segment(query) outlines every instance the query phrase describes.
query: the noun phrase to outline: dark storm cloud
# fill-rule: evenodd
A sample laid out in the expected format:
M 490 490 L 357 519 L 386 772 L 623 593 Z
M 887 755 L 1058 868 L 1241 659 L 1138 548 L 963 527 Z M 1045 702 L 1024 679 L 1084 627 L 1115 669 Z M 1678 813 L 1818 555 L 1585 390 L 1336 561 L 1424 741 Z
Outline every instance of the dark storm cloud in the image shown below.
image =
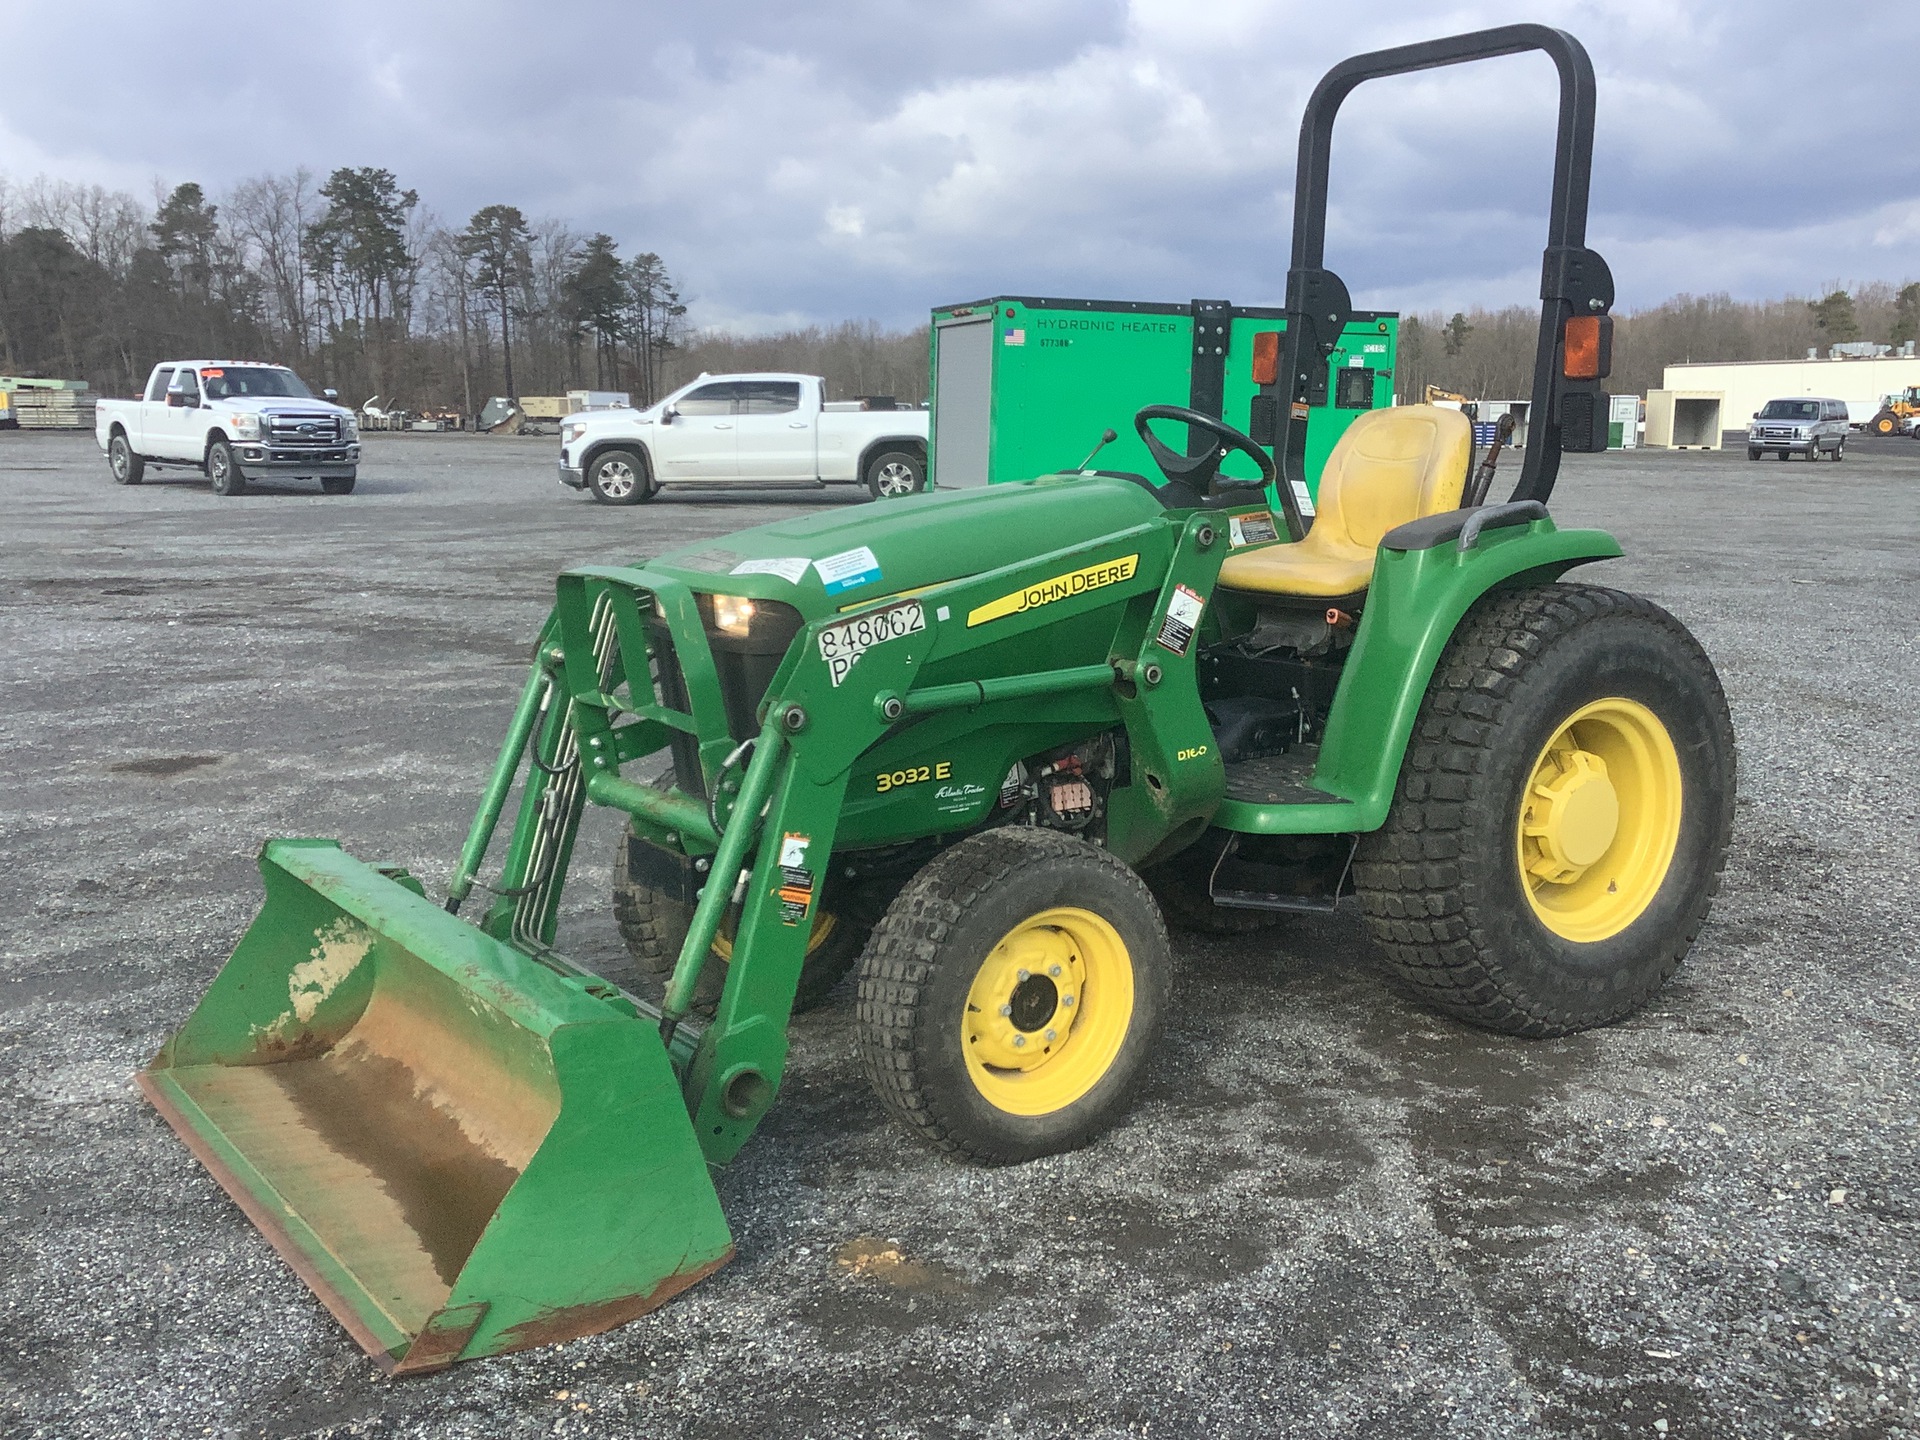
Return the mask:
M 577 2 L 569 5 L 197 9 L 187 25 L 169 7 L 27 7 L 14 12 L 0 86 L 0 167 L 131 187 L 194 178 L 213 189 L 262 171 L 385 164 L 451 221 L 499 200 L 661 252 L 686 283 L 700 320 L 735 325 L 862 316 L 911 321 L 931 304 L 999 292 L 1274 301 L 1282 286 L 1298 106 L 1322 69 L 1354 51 L 1522 18 L 1570 28 L 1595 54 L 1601 106 L 1591 238 L 1612 259 L 1628 307 L 1684 290 L 1768 295 L 1840 281 L 1920 275 L 1920 158 L 1906 140 L 1911 78 L 1910 7 L 1891 3 L 1481 3 L 1432 8 L 1186 0 L 909 3 L 638 5 Z M 1366 303 L 1403 307 L 1526 300 L 1534 285 L 1550 154 L 1553 78 L 1543 58 L 1523 57 L 1365 87 L 1348 102 L 1337 135 L 1329 256 Z

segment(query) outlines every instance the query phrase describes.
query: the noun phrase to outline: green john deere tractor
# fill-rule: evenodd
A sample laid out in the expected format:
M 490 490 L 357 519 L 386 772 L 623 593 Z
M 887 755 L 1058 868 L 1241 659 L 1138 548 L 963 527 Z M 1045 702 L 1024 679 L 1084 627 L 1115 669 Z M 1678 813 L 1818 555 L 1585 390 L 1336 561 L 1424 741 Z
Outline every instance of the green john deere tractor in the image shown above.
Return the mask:
M 1627 1016 L 1674 973 L 1706 916 L 1729 836 L 1735 765 L 1727 708 L 1710 661 L 1680 623 L 1646 600 L 1561 577 L 1621 550 L 1605 532 L 1558 529 L 1545 507 L 1563 451 L 1604 447 L 1612 278 L 1584 241 L 1595 88 L 1586 52 L 1561 31 L 1517 25 L 1349 59 L 1320 82 L 1303 121 L 1285 335 L 1254 358 L 1275 454 L 1213 415 L 1151 405 L 1134 420 L 1163 476 L 1085 471 L 778 522 L 643 562 L 567 572 L 444 905 L 406 872 L 362 864 L 329 840 L 275 839 L 261 853 L 267 903 L 198 1008 L 139 1078 L 150 1098 L 260 1228 L 383 1366 L 407 1372 L 601 1330 L 640 1314 L 724 1263 L 733 1248 L 708 1170 L 736 1155 L 776 1099 L 790 1012 L 857 963 L 860 1046 L 873 1088 L 910 1130 L 959 1157 L 1007 1163 L 1083 1145 L 1123 1118 L 1173 1002 L 1165 917 L 1250 934 L 1289 913 L 1352 903 L 1412 991 L 1450 1014 L 1515 1035 L 1557 1035 Z M 1487 504 L 1492 473 L 1459 413 L 1418 405 L 1360 416 L 1326 461 L 1311 524 L 1298 503 L 1308 421 L 1352 305 L 1322 258 L 1331 123 L 1346 94 L 1374 77 L 1535 49 L 1554 59 L 1563 84 L 1530 440 L 1512 498 Z M 616 899 L 623 929 L 658 989 L 636 996 L 575 965 L 553 947 L 557 909 L 583 805 L 630 815 Z M 518 810 L 478 923 L 457 919 L 515 790 Z M 1219 474 L 1230 451 L 1259 466 L 1259 482 Z

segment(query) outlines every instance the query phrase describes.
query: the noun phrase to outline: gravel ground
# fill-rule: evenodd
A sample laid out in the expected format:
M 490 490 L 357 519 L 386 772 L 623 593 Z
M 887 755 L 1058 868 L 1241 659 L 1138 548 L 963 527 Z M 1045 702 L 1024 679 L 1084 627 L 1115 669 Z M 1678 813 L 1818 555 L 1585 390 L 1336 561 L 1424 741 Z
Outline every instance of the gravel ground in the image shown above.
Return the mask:
M 849 497 L 816 494 L 680 499 L 615 511 L 559 489 L 549 441 L 371 436 L 359 494 L 326 500 L 294 488 L 223 501 L 185 478 L 115 488 L 89 436 L 0 433 L 0 624 L 9 661 L 0 676 L 0 910 L 15 916 L 0 945 L 0 1432 L 31 1436 L 982 1435 L 1916 1436 L 1920 1249 L 1914 1056 L 1920 1028 L 1914 768 L 1920 444 L 1855 441 L 1845 465 L 1748 464 L 1739 453 L 1616 455 L 1569 462 L 1556 513 L 1617 530 L 1631 557 L 1590 572 L 1673 608 L 1717 657 L 1742 746 L 1739 818 L 1723 895 L 1689 964 L 1650 1010 L 1611 1030 L 1545 1043 L 1486 1035 L 1428 1014 L 1389 985 L 1352 916 L 1301 922 L 1250 940 L 1182 940 L 1180 991 L 1156 1077 L 1130 1122 L 1085 1152 L 998 1171 L 937 1159 L 884 1119 L 856 1070 L 851 999 L 795 1021 L 793 1063 L 776 1113 L 719 1183 L 739 1259 L 659 1312 L 609 1334 L 404 1382 L 385 1381 L 130 1087 L 129 1077 L 196 1002 L 260 899 L 252 857 L 263 836 L 316 833 L 444 883 L 561 566 L 643 554 Z M 605 903 L 614 828 L 602 813 L 585 832 L 562 943 L 618 976 L 625 961 Z

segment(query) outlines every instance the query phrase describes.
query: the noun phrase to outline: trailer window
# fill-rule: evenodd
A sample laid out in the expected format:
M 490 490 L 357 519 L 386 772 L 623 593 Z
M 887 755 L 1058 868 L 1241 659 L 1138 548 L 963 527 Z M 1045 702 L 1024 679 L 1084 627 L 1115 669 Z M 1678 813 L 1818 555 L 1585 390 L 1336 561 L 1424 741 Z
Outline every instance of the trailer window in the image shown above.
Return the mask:
M 1362 410 L 1373 408 L 1375 372 L 1371 368 L 1357 367 L 1344 367 L 1336 371 L 1335 402 L 1336 408 Z

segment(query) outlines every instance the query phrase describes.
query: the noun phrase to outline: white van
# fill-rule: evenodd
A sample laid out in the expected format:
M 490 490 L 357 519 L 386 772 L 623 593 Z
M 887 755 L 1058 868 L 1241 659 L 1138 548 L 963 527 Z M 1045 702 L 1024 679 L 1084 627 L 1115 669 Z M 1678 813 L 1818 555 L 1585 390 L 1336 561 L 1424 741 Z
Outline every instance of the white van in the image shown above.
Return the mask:
M 1798 397 L 1770 400 L 1753 417 L 1747 433 L 1747 453 L 1750 461 L 1758 461 L 1764 453 L 1773 452 L 1783 461 L 1791 454 L 1799 454 L 1812 461 L 1824 452 L 1836 460 L 1844 459 L 1844 446 L 1849 427 L 1846 402 L 1824 397 Z

